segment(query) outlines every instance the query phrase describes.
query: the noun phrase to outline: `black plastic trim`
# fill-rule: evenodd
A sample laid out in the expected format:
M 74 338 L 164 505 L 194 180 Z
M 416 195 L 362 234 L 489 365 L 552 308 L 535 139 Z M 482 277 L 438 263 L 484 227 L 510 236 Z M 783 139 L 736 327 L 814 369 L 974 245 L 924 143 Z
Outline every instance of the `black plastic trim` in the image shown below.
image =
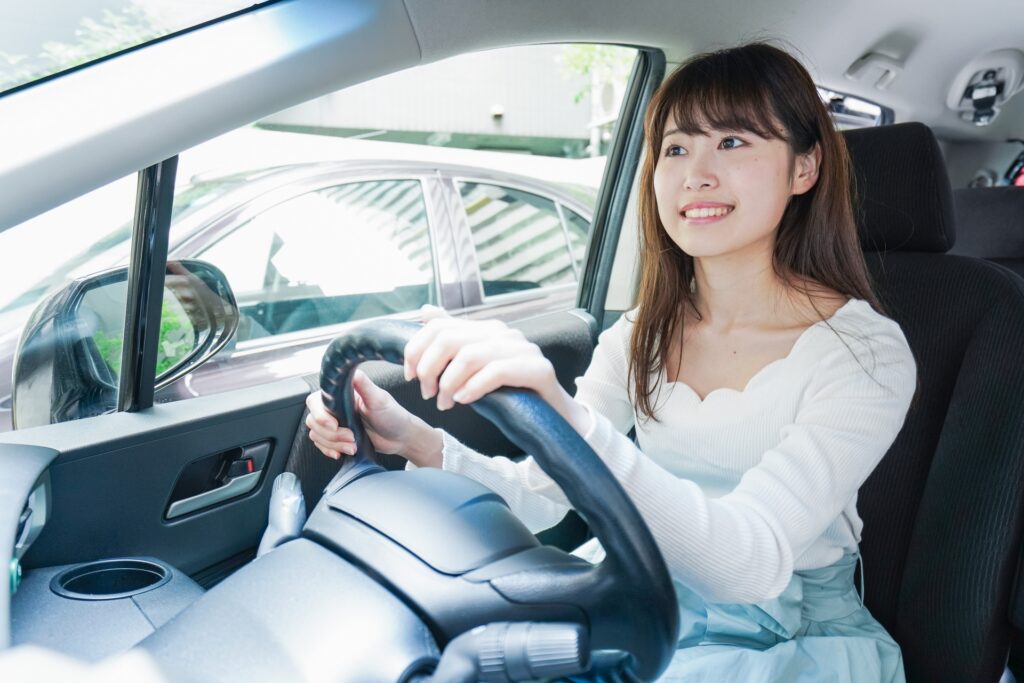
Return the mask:
M 118 394 L 118 410 L 133 412 L 151 407 L 153 403 L 157 353 L 171 214 L 178 157 L 174 156 L 139 172 L 131 256 L 128 275 L 128 288 L 120 382 Z
M 643 151 L 643 124 L 647 105 L 664 76 L 666 65 L 664 53 L 659 50 L 645 49 L 639 51 L 616 128 L 613 144 L 605 171 L 592 224 L 592 233 L 578 292 L 577 305 L 591 314 L 597 322 L 597 330 L 604 329 L 603 317 L 613 262 L 634 179 Z

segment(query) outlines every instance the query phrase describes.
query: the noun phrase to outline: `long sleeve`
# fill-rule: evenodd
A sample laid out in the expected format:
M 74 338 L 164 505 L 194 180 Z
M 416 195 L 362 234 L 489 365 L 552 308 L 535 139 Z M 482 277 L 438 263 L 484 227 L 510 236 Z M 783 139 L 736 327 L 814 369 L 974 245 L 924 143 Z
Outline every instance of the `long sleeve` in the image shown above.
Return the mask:
M 676 477 L 649 459 L 597 413 L 586 439 L 628 491 L 651 530 L 674 576 L 712 602 L 752 603 L 778 596 L 791 579 L 794 561 L 835 521 L 894 441 L 904 421 L 916 385 L 916 366 L 911 352 L 895 323 L 874 333 L 856 356 L 844 344 L 825 354 L 814 367 L 803 405 L 795 421 L 781 430 L 781 443 L 765 452 L 759 463 L 744 474 L 735 489 L 721 498 L 708 498 L 696 483 Z
M 530 455 L 518 461 L 502 456 L 485 456 L 466 446 L 442 430 L 438 430 L 443 436 L 443 468 L 462 474 L 483 484 L 502 497 L 514 513 L 534 533 L 552 526 L 562 519 L 571 508 L 561 489 L 540 467 Z M 584 375 L 577 379 L 576 400 L 604 416 L 622 433 L 628 432 L 633 423 L 634 414 L 626 387 L 624 369 L 617 356 L 624 343 L 625 320 L 621 319 L 601 334 L 590 364 Z
M 603 334 L 590 369 L 579 381 L 577 398 L 592 414 L 591 428 L 584 437 L 621 483 L 651 529 L 673 576 L 712 602 L 752 603 L 778 596 L 791 579 L 795 561 L 848 509 L 855 510 L 856 492 L 888 450 L 902 426 L 916 383 L 916 364 L 897 324 L 877 315 L 872 319 L 858 321 L 858 336 L 843 334 L 842 341 L 824 327 L 798 373 L 807 380 L 798 391 L 794 419 L 787 420 L 778 433 L 778 440 L 764 446 L 754 464 L 744 471 L 733 489 L 719 498 L 708 496 L 697 482 L 674 474 L 645 455 L 622 433 L 631 425 L 633 415 L 625 381 L 627 329 L 621 321 Z M 516 514 L 535 523 L 565 504 L 565 496 L 530 457 L 520 462 L 490 458 L 453 445 L 444 466 L 479 480 L 505 497 Z M 768 412 L 776 407 L 771 391 L 759 398 Z M 741 433 L 721 438 L 736 444 L 746 441 Z M 830 547 L 833 562 L 844 551 Z

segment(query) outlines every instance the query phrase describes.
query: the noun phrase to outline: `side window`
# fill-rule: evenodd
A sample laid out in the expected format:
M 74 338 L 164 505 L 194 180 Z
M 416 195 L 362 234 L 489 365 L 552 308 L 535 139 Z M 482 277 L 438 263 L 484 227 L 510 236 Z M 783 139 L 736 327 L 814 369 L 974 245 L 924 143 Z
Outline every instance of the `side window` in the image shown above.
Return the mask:
M 460 193 L 469 222 L 486 297 L 554 285 L 577 282 L 576 265 L 567 244 L 567 232 L 554 201 L 535 194 L 516 189 L 477 182 L 458 182 Z
M 637 56 L 636 49 L 594 44 L 548 44 L 511 47 L 460 55 L 385 75 L 292 106 L 178 153 L 168 258 L 205 262 L 225 272 L 239 309 L 238 327 L 230 341 L 213 356 L 156 390 L 155 402 L 164 403 L 254 386 L 279 379 L 315 373 L 336 326 L 389 314 L 411 316 L 424 304 L 434 304 L 460 316 L 512 320 L 573 307 L 592 215 L 628 80 Z M 472 239 L 481 273 L 459 248 Z M 180 345 L 169 338 L 168 349 L 178 358 Z M 458 210 L 464 204 L 473 235 Z M 175 326 L 176 339 L 190 336 Z M 537 295 L 499 296 L 521 291 Z
M 427 303 L 436 303 L 434 274 L 425 207 L 420 181 L 387 179 L 343 184 L 297 196 L 266 210 L 199 253 L 197 257 L 219 267 L 225 273 L 237 299 L 242 314 L 236 341 L 293 332 L 377 316 L 414 310 Z

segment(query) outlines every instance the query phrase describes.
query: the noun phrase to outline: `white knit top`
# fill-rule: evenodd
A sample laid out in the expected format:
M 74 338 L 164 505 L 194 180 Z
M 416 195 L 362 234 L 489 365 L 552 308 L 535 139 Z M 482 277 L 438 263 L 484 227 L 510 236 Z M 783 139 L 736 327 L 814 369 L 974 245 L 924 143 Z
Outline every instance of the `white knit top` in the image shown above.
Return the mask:
M 627 491 L 650 528 L 674 578 L 712 602 L 753 603 L 777 597 L 788 584 L 794 570 L 821 568 L 856 550 L 863 524 L 857 513 L 857 491 L 891 445 L 903 424 L 916 384 L 916 364 L 899 324 L 875 312 L 865 300 L 851 299 L 828 320 L 811 325 L 797 340 L 788 356 L 768 364 L 741 390 L 716 388 L 703 400 L 684 382 L 664 383 L 655 407 L 658 421 L 637 419 L 626 381 L 632 315 L 627 313 L 601 335 L 588 371 L 577 380 L 576 400 L 588 407 L 593 422 L 585 438 Z M 556 524 L 569 508 L 563 493 L 530 457 L 518 461 L 479 454 L 444 433 L 443 467 L 475 479 L 501 495 L 532 531 Z M 637 445 L 624 436 L 635 424 Z

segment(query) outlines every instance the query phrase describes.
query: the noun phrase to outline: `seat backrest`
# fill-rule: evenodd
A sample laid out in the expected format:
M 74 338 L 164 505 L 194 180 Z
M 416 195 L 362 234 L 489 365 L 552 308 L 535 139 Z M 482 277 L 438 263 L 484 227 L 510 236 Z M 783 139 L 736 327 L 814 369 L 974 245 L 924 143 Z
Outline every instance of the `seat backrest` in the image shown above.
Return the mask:
M 1001 266 L 975 258 L 947 254 L 955 240 L 951 193 L 941 153 L 931 131 L 919 123 L 845 132 L 858 183 L 860 240 L 886 313 L 901 325 L 917 361 L 919 386 L 904 426 L 886 457 L 861 489 L 858 507 L 865 524 L 861 547 L 864 559 L 868 608 L 901 644 L 909 682 L 999 681 L 1006 661 L 1011 626 L 1008 614 L 1018 569 L 1024 513 L 1024 291 L 1021 279 Z
M 957 240 L 950 253 L 987 259 L 1005 266 L 1024 278 L 1024 187 L 1006 186 L 1007 187 L 959 189 L 953 191 L 954 206 L 957 228 Z

